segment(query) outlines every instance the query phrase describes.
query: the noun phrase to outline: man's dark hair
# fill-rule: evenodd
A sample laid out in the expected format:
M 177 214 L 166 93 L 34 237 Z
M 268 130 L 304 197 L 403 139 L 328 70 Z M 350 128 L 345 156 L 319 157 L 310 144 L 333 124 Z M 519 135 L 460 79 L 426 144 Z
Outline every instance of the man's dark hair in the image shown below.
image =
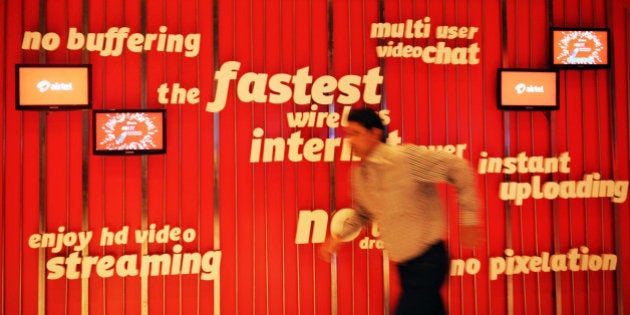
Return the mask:
M 358 123 L 367 129 L 377 128 L 383 130 L 384 130 L 384 126 L 381 120 L 376 111 L 370 108 L 354 108 L 349 111 L 347 119 L 349 121 Z
M 365 128 L 369 130 L 375 128 L 379 129 L 383 131 L 383 137 L 380 141 L 385 142 L 386 136 L 385 127 L 381 119 L 376 111 L 370 108 L 354 108 L 349 111 L 347 119 L 350 122 L 355 122 L 359 124 Z

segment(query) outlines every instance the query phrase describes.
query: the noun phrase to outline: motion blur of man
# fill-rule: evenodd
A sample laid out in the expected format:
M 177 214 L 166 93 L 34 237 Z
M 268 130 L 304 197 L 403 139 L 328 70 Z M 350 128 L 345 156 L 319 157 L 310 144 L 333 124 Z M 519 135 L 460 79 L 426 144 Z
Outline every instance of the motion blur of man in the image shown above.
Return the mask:
M 368 108 L 350 110 L 345 133 L 355 155 L 361 158 L 361 164 L 352 170 L 352 185 L 358 208 L 354 216 L 347 220 L 340 235 L 331 235 L 319 250 L 322 258 L 328 261 L 340 244 L 340 240 L 361 228 L 371 221 L 378 223 L 382 240 L 391 260 L 396 261 L 402 289 L 395 315 L 412 314 L 447 314 L 440 292 L 448 272 L 449 258 L 443 239 L 447 225 L 444 207 L 434 183 L 447 182 L 456 187 L 459 207 L 460 237 L 464 246 L 474 246 L 480 237 L 477 192 L 475 188 L 474 172 L 467 161 L 454 155 L 440 151 L 430 151 L 415 145 L 394 146 L 385 144 L 384 126 L 376 111 Z

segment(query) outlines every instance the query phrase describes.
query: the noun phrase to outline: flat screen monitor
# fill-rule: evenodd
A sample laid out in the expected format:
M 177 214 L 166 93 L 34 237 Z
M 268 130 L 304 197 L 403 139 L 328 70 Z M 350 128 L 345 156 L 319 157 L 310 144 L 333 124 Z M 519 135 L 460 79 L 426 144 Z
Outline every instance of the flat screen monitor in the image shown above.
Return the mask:
M 92 107 L 91 96 L 91 65 L 87 64 L 75 65 L 26 64 L 17 64 L 15 68 L 16 72 L 16 109 L 21 110 L 56 110 L 89 109 Z
M 512 69 L 500 68 L 498 71 L 498 105 L 499 109 L 508 110 L 556 110 L 559 106 L 558 86 L 559 78 L 557 69 Z
M 609 67 L 609 59 L 610 55 L 609 42 L 609 29 L 603 28 L 551 28 L 550 41 L 551 39 L 551 66 L 555 68 L 574 69 L 603 68 Z
M 93 138 L 94 146 L 93 153 L 97 155 L 127 155 L 150 154 L 161 154 L 166 152 L 166 137 L 165 110 L 161 109 L 154 109 L 134 110 L 127 109 L 123 110 L 93 110 Z

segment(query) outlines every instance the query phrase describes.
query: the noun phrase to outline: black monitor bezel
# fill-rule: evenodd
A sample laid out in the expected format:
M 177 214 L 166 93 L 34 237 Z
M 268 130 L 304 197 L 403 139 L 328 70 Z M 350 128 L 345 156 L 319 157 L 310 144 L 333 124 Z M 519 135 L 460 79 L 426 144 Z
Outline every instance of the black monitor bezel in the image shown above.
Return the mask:
M 142 155 L 165 154 L 167 147 L 167 141 L 166 132 L 167 128 L 166 121 L 166 109 L 100 109 L 92 111 L 92 131 L 93 149 L 92 151 L 94 155 L 113 156 L 125 156 Z M 101 114 L 124 113 L 146 113 L 144 112 L 153 113 L 161 113 L 162 121 L 162 149 L 145 149 L 123 150 L 103 150 L 97 148 L 97 129 L 98 127 L 96 121 L 97 115 Z
M 499 110 L 516 111 L 551 111 L 560 109 L 559 85 L 559 70 L 551 68 L 549 69 L 514 68 L 498 68 L 497 73 L 497 105 Z M 502 74 L 506 72 L 516 72 L 539 73 L 555 73 L 555 83 L 556 87 L 555 92 L 555 104 L 541 105 L 522 104 L 516 105 L 504 105 L 502 97 Z
M 92 99 L 92 64 L 15 64 L 15 98 L 16 110 L 46 111 L 65 110 L 80 110 L 91 109 L 93 104 Z M 88 91 L 87 102 L 86 104 L 38 104 L 26 105 L 21 102 L 20 91 L 21 86 L 20 81 L 20 69 L 24 68 L 56 68 L 60 69 L 67 68 L 87 68 L 87 81 L 88 79 L 87 87 Z
M 610 68 L 611 60 L 611 50 L 610 28 L 584 27 L 551 27 L 549 33 L 549 63 L 551 68 L 561 69 L 566 70 L 577 69 L 575 70 L 598 69 L 605 69 Z M 555 43 L 553 34 L 556 32 L 561 32 L 563 31 L 574 31 L 587 32 L 591 31 L 604 32 L 606 33 L 607 43 L 606 48 L 606 52 L 607 64 L 560 64 L 555 62 L 556 58 L 554 54 L 554 47 Z

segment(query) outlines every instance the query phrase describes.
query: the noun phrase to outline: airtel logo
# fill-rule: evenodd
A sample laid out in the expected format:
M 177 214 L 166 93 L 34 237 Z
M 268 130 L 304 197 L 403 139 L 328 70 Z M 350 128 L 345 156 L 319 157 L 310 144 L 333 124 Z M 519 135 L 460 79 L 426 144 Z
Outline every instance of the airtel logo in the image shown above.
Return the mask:
M 72 83 L 60 83 L 58 82 L 52 83 L 47 80 L 41 80 L 36 86 L 42 94 L 50 90 L 51 91 L 71 91 L 73 90 Z
M 527 86 L 527 85 L 523 83 L 520 83 L 515 86 L 516 93 L 520 95 L 520 94 L 527 93 L 544 93 L 544 86 L 539 86 L 531 85 Z

